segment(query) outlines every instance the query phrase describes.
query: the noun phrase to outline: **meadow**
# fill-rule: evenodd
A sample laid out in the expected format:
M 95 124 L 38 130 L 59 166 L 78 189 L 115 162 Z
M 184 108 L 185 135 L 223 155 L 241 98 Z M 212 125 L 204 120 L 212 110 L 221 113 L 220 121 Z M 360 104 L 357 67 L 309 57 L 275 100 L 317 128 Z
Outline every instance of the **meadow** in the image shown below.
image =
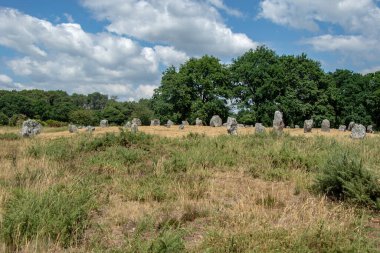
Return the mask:
M 225 128 L 196 127 L 190 126 L 181 131 L 175 126 L 169 129 L 164 127 L 141 127 L 138 134 L 114 127 L 96 130 L 93 134 L 85 133 L 69 134 L 66 128 L 45 129 L 44 133 L 34 138 L 24 139 L 18 137 L 18 128 L 0 128 L 0 251 L 7 252 L 219 252 L 378 252 L 380 248 L 380 136 L 374 134 L 363 140 L 350 140 L 348 132 L 321 133 L 317 128 L 312 134 L 303 134 L 303 129 L 286 129 L 282 136 L 271 134 L 254 134 L 253 128 L 241 128 L 239 136 L 227 136 Z

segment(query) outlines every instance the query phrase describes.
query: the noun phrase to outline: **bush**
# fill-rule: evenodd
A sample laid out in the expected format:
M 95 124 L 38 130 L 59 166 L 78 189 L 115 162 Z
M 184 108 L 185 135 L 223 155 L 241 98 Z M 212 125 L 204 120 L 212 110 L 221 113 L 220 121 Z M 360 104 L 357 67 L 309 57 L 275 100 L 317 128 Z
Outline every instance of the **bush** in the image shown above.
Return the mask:
M 81 109 L 82 110 L 73 111 L 69 113 L 69 119 L 72 123 L 80 125 L 95 125 L 99 124 L 99 119 L 94 111 Z
M 317 178 L 314 186 L 316 190 L 324 194 L 333 199 L 347 201 L 360 205 L 376 209 L 380 209 L 380 190 L 379 179 L 367 169 L 363 168 L 362 161 L 349 155 L 348 153 L 342 153 L 334 156 L 328 160 L 323 170 Z
M 45 240 L 53 240 L 64 247 L 67 247 L 78 242 L 81 238 L 88 224 L 89 212 L 95 207 L 94 203 L 94 199 L 89 189 L 80 185 L 72 187 L 64 186 L 56 186 L 41 194 L 39 194 L 26 190 L 17 190 L 14 194 L 5 204 L 3 220 L 1 226 L 1 235 L 9 247 L 14 247 L 23 245 L 34 239 Z
M 47 126 L 52 127 L 64 127 L 68 125 L 66 122 L 64 122 L 48 119 L 50 120 L 46 120 L 45 122 Z
M 21 126 L 23 122 L 23 121 L 27 120 L 27 116 L 22 114 L 16 114 L 12 116 L 9 120 L 9 125 L 12 126 Z

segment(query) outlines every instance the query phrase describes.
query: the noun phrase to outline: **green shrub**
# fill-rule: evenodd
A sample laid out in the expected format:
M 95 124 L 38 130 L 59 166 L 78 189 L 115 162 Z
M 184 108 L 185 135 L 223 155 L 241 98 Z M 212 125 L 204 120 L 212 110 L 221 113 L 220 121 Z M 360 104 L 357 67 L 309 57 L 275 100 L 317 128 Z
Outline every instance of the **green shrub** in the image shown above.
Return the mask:
M 7 115 L 2 112 L 0 112 L 0 126 L 5 126 L 9 124 L 9 119 Z
M 20 135 L 19 135 L 15 133 L 2 133 L 4 134 L 0 134 L 0 140 L 16 140 L 20 139 Z
M 22 114 L 16 114 L 12 116 L 9 120 L 9 125 L 12 126 L 21 126 L 23 122 L 23 121 L 27 120 L 27 116 Z
M 5 203 L 3 219 L 1 225 L 1 235 L 6 244 L 10 247 L 15 247 L 23 245 L 29 241 L 34 239 L 43 240 L 53 240 L 62 246 L 65 247 L 78 243 L 82 237 L 83 233 L 88 225 L 89 213 L 95 206 L 94 199 L 90 190 L 82 185 L 70 186 L 61 186 L 53 187 L 46 191 L 40 194 L 26 190 L 17 190 L 9 200 Z
M 134 145 L 141 146 L 147 148 L 151 145 L 152 141 L 152 136 L 143 133 L 133 134 L 131 132 L 120 129 L 120 133 L 118 134 L 111 133 L 107 133 L 101 136 L 93 138 L 85 138 L 80 142 L 78 147 L 79 151 L 87 151 L 85 152 L 94 151 L 104 151 L 107 147 L 118 146 L 125 146 L 123 147 L 136 146 Z
M 334 199 L 352 202 L 359 205 L 377 209 L 380 209 L 380 185 L 377 177 L 370 171 L 364 168 L 362 161 L 345 152 L 340 154 L 336 154 L 329 159 L 321 173 L 317 176 L 316 181 L 314 186 L 316 190 Z
M 48 119 L 50 120 L 46 120 L 45 122 L 47 126 L 52 127 L 64 127 L 68 125 L 66 122 L 64 122 Z

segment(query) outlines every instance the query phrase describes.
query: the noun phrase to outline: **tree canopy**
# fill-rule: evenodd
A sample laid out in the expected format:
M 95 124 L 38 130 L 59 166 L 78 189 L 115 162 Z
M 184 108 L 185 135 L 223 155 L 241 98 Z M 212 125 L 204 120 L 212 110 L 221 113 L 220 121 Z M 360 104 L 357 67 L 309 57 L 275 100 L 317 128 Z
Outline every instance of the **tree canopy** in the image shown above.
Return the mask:
M 356 73 L 349 70 L 338 70 L 326 73 L 318 62 L 309 58 L 305 54 L 297 55 L 281 55 L 262 45 L 254 50 L 250 50 L 235 59 L 229 64 L 223 64 L 218 58 L 207 55 L 200 58 L 191 58 L 178 67 L 169 66 L 163 73 L 160 86 L 155 90 L 152 99 L 143 99 L 138 102 L 121 102 L 97 92 L 88 95 L 74 94 L 70 95 L 63 91 L 48 91 L 34 90 L 12 91 L 0 90 L 0 124 L 14 124 L 26 117 L 47 121 L 51 120 L 81 124 L 96 124 L 102 118 L 108 119 L 111 124 L 119 124 L 138 116 L 146 125 L 154 118 L 158 118 L 163 122 L 170 120 L 179 123 L 184 119 L 194 124 L 196 117 L 208 122 L 214 114 L 220 115 L 224 121 L 230 115 L 235 115 L 240 123 L 249 124 L 260 122 L 266 125 L 271 125 L 274 111 L 279 110 L 283 112 L 287 126 L 302 125 L 305 119 L 313 119 L 318 127 L 324 118 L 329 119 L 333 127 L 353 121 L 368 125 L 380 126 L 380 72 L 365 74 Z

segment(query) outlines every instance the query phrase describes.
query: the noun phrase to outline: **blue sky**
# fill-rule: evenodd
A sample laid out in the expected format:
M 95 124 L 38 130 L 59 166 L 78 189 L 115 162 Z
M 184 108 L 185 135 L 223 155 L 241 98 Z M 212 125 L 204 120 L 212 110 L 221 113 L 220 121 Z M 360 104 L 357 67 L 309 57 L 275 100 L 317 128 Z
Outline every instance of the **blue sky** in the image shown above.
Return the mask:
M 378 0 L 223 0 L 106 0 L 0 0 L 0 89 L 61 89 L 69 92 L 86 93 L 97 91 L 111 95 L 116 95 L 123 100 L 131 100 L 151 96 L 154 89 L 159 85 L 162 71 L 169 65 L 178 66 L 190 57 L 197 57 L 207 54 L 216 56 L 226 63 L 239 56 L 251 48 L 264 44 L 273 49 L 279 54 L 300 54 L 304 51 L 310 58 L 320 61 L 325 71 L 333 71 L 337 69 L 348 69 L 358 72 L 365 73 L 380 70 L 380 9 Z

